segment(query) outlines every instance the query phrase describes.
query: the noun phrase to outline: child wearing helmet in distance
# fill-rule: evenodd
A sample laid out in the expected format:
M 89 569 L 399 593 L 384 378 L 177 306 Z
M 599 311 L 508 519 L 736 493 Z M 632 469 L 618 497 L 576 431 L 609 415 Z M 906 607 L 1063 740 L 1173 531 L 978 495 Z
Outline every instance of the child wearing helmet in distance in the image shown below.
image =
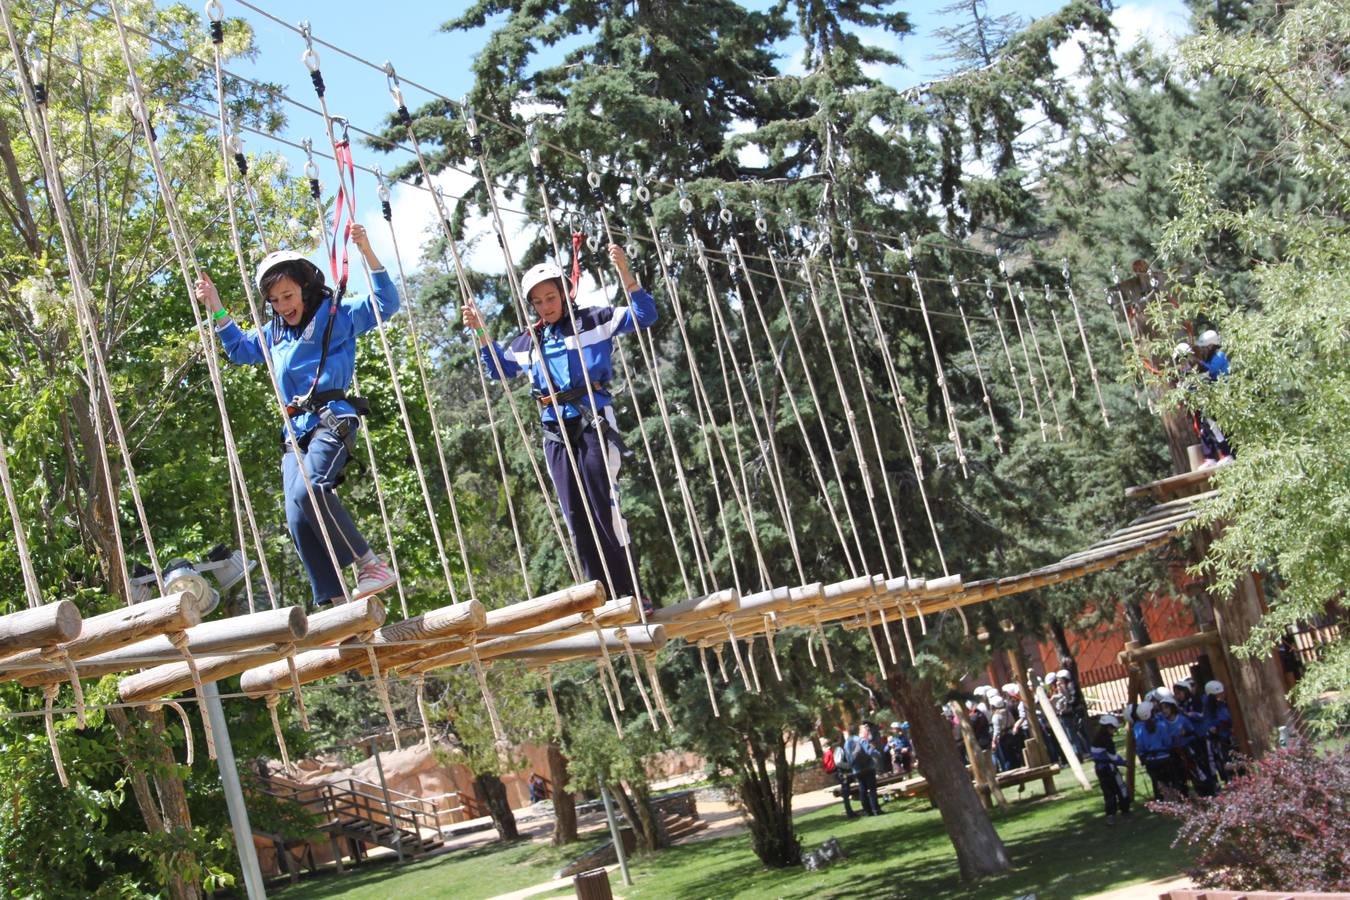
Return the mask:
M 1226 436 L 1216 421 L 1201 410 L 1195 413 L 1195 425 L 1206 459 L 1202 467 L 1207 468 L 1232 462 L 1233 454 Z M 1194 355 L 1199 367 L 1208 381 L 1213 382 L 1228 375 L 1230 370 L 1228 358 L 1221 348 L 1221 340 L 1217 331 L 1208 328 L 1195 341 Z
M 1091 756 L 1104 800 L 1107 824 L 1114 824 L 1117 813 L 1128 815 L 1131 801 L 1127 788 L 1117 769 L 1126 767 L 1126 761 L 1116 753 L 1114 738 L 1115 730 L 1121 726 L 1121 718 L 1111 714 L 1101 715 L 1098 721 L 1098 730 L 1091 743 Z
M 585 577 L 604 583 L 611 597 L 638 596 L 648 612 L 652 603 L 641 594 L 637 578 L 637 558 L 630 545 L 626 523 L 621 513 L 618 476 L 625 449 L 621 441 L 610 394 L 612 339 L 652 325 L 659 318 L 655 301 L 631 273 L 624 250 L 615 243 L 607 251 L 630 302 L 628 306 L 573 307 L 561 268 L 549 263 L 534 266 L 522 277 L 521 290 L 539 320 L 504 346 L 488 336 L 482 317 L 474 303 L 462 307 L 465 325 L 474 331 L 489 378 L 502 380 L 528 374 L 540 408 L 547 464 Z
M 397 289 L 372 250 L 364 227 L 353 223 L 350 234 L 370 270 L 375 290 L 372 295 L 338 300 L 319 268 L 297 251 L 278 251 L 268 254 L 257 267 L 254 281 L 273 312 L 270 324 L 243 331 L 224 308 L 209 276 L 204 271 L 194 286 L 197 298 L 208 308 L 227 357 L 237 364 L 263 364 L 270 355 L 282 396 L 288 399 L 288 412 L 302 462 L 297 461 L 284 429 L 282 466 L 287 524 L 310 583 L 315 606 L 342 600 L 346 597 L 341 578 L 322 536 L 326 530 L 339 567 L 358 566 L 358 581 L 351 595 L 355 600 L 392 587 L 396 578 L 388 565 L 373 552 L 335 492 L 353 448 L 364 403 L 346 395 L 354 375 L 356 338 L 377 327 L 376 309 L 382 319 L 396 314 L 400 305 Z M 313 506 L 299 465 L 303 465 L 319 508 Z

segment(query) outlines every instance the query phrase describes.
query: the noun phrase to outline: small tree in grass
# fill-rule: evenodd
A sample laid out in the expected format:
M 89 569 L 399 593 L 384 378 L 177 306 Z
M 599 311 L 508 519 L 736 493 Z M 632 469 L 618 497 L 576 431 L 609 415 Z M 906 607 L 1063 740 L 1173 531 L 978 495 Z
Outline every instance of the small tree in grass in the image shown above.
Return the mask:
M 1319 754 L 1310 743 L 1301 742 L 1267 756 L 1216 797 L 1184 802 L 1159 802 L 1150 804 L 1151 809 L 1179 818 L 1183 823 L 1173 846 L 1185 846 L 1194 856 L 1195 869 L 1190 873 L 1200 886 L 1231 890 L 1350 891 L 1350 748 Z

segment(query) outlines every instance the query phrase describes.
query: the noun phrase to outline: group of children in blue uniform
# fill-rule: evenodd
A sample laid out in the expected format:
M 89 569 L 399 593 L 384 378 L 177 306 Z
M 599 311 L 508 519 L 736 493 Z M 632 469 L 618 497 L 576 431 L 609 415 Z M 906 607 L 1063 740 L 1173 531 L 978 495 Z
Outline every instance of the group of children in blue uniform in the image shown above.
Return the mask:
M 1104 799 L 1107 822 L 1114 822 L 1117 814 L 1128 814 L 1132 799 L 1119 770 L 1127 764 L 1116 751 L 1114 736 L 1128 722 L 1133 735 L 1136 753 L 1153 782 L 1155 799 L 1163 799 L 1169 794 L 1185 796 L 1192 784 L 1198 796 L 1213 796 L 1221 780 L 1227 782 L 1232 776 L 1231 761 L 1233 722 L 1222 683 L 1211 679 L 1200 693 L 1189 677 L 1173 685 L 1173 689 L 1157 688 L 1138 704 L 1125 709 L 1124 718 L 1111 714 L 1101 716 L 1091 746 L 1091 756 Z

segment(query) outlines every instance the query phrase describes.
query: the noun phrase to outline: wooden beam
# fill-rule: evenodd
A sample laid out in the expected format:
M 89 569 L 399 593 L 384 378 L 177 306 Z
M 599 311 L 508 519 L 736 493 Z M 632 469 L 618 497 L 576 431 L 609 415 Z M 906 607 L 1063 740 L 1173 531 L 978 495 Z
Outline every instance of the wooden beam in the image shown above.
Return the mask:
M 368 658 L 366 646 L 350 640 L 337 646 L 307 650 L 296 654 L 294 660 L 299 683 L 303 685 L 326 677 L 348 671 Z M 289 662 L 284 659 L 243 671 L 241 678 L 241 691 L 254 698 L 289 689 L 291 685 L 291 675 Z
M 1126 497 L 1154 496 L 1166 500 L 1184 493 L 1195 493 L 1209 481 L 1215 470 L 1211 467 L 1175 475 L 1140 485 L 1128 487 L 1125 492 Z
M 283 659 L 291 652 L 337 642 L 361 634 L 371 633 L 385 621 L 385 610 L 379 600 L 372 596 L 316 613 L 308 618 L 309 629 L 306 636 L 289 646 L 273 648 L 267 651 L 247 651 L 211 658 L 198 664 L 201 681 L 206 683 L 239 674 L 250 668 Z M 119 694 L 124 703 L 153 700 L 193 688 L 193 680 L 186 661 L 161 666 L 123 678 L 119 683 Z
M 1129 642 L 1118 655 L 1118 662 L 1128 668 L 1133 664 L 1138 664 L 1149 661 L 1165 654 L 1203 647 L 1219 646 L 1220 642 L 1218 631 L 1207 630 L 1195 634 L 1171 639 L 1142 646 L 1132 646 L 1136 642 Z
M 594 634 L 585 634 L 566 638 L 545 644 L 512 652 L 503 658 L 529 660 L 533 662 L 549 661 L 554 662 L 600 658 L 600 639 Z M 625 629 L 629 645 L 637 652 L 642 653 L 659 650 L 664 647 L 668 639 L 665 626 L 659 625 L 629 627 Z M 609 654 L 617 656 L 625 652 L 624 642 L 618 636 L 619 629 L 604 629 L 602 633 L 605 647 Z
M 308 630 L 308 619 L 303 607 L 293 606 L 204 623 L 185 630 L 189 651 L 199 658 L 212 654 L 227 653 L 276 644 L 290 643 L 305 637 Z M 161 635 L 110 652 L 86 658 L 76 665 L 80 678 L 85 679 L 182 660 L 182 654 L 169 637 Z M 53 669 L 20 678 L 21 683 L 27 686 L 64 682 L 68 677 L 63 669 Z
M 25 650 L 42 648 L 67 642 L 77 637 L 81 631 L 82 618 L 76 605 L 67 599 L 7 614 L 0 617 L 0 656 L 5 656 Z
M 671 636 L 678 636 L 678 632 L 670 627 L 675 626 L 693 624 L 710 619 L 716 619 L 719 615 L 735 613 L 740 607 L 740 594 L 734 589 L 725 589 L 703 596 L 690 598 L 655 610 L 648 616 L 648 625 L 666 625 Z
M 556 620 L 564 616 L 594 609 L 604 604 L 607 598 L 604 586 L 598 581 L 591 581 L 535 598 L 488 611 L 485 624 L 476 631 L 480 637 L 487 637 L 509 635 Z
M 201 614 L 193 596 L 186 591 L 173 594 L 84 619 L 78 636 L 60 645 L 73 660 L 80 660 L 140 641 L 152 636 L 185 630 L 201 622 Z M 44 657 L 43 650 L 27 650 L 0 661 L 0 681 L 48 669 L 51 665 Z

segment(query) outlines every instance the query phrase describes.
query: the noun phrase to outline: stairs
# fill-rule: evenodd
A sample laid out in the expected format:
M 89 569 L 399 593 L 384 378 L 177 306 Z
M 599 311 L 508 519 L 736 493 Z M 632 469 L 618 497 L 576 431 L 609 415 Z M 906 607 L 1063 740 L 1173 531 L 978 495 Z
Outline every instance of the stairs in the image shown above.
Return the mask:
M 435 804 L 395 791 L 386 792 L 378 786 L 350 779 L 339 782 L 314 785 L 303 785 L 279 777 L 270 776 L 255 778 L 255 789 L 272 797 L 298 805 L 319 818 L 318 829 L 324 832 L 336 848 L 346 841 L 353 859 L 359 861 L 369 848 L 379 846 L 400 852 L 405 856 L 418 856 L 444 846 Z
M 690 836 L 708 828 L 709 823 L 704 819 L 694 816 L 667 814 L 660 819 L 660 827 L 665 834 L 667 844 L 677 843 Z

